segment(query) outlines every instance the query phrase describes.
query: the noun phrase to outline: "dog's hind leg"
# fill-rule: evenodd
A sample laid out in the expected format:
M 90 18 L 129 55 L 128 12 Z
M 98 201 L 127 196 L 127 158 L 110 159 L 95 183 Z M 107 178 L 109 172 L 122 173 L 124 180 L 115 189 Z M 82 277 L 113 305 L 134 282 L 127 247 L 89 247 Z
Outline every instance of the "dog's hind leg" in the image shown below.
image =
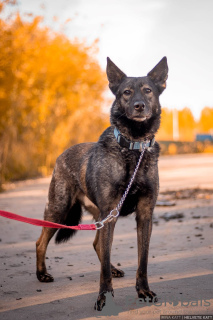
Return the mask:
M 37 270 L 36 274 L 39 281 L 44 282 L 50 282 L 54 281 L 54 278 L 48 273 L 47 272 L 45 261 L 45 257 L 48 244 L 51 239 L 57 230 L 58 229 L 48 228 L 43 228 L 42 231 L 40 238 L 37 240 L 36 245 L 37 268 Z
M 65 223 L 68 214 L 71 206 L 71 191 L 69 186 L 67 182 L 61 178 L 57 178 L 56 174 L 54 171 L 50 185 L 48 198 L 48 202 L 45 209 L 44 218 L 45 220 L 57 223 Z M 37 277 L 39 281 L 44 282 L 52 282 L 54 279 L 47 271 L 45 263 L 45 257 L 48 244 L 51 239 L 57 230 L 58 229 L 52 228 L 46 228 L 46 227 L 42 229 L 41 235 L 36 244 L 37 268 Z
M 98 229 L 96 235 L 94 242 L 93 241 L 93 245 L 99 259 L 100 262 L 100 242 L 99 238 L 100 232 Z M 111 264 L 111 273 L 113 278 L 122 277 L 124 277 L 125 272 L 119 269 L 118 269 Z M 112 240 L 113 240 L 111 237 L 110 249 L 111 251 L 112 244 Z

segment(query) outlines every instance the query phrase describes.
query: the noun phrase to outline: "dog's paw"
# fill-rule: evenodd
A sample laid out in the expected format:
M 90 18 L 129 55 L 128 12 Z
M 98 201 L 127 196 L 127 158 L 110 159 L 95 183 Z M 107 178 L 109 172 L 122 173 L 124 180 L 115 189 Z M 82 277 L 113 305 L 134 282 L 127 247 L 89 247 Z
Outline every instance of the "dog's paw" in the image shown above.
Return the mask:
M 124 271 L 121 270 L 114 267 L 112 267 L 111 270 L 112 276 L 113 278 L 117 278 L 124 277 L 124 273 L 125 275 Z
M 138 298 L 142 299 L 146 302 L 147 302 L 146 298 L 149 298 L 149 302 L 157 302 L 158 300 L 157 296 L 153 291 L 149 290 L 139 289 L 138 291 L 137 289 L 138 297 Z
M 94 307 L 95 310 L 100 311 L 102 310 L 106 303 L 106 299 L 112 299 L 113 296 L 114 298 L 114 294 L 113 289 L 112 291 L 106 292 L 104 292 L 100 293 Z
M 101 311 L 105 305 L 106 299 L 107 298 L 103 295 L 99 295 L 99 296 L 95 304 L 94 309 L 98 311 Z
M 51 274 L 47 273 L 44 273 L 37 271 L 36 275 L 37 275 L 38 280 L 41 282 L 53 282 L 54 280 L 54 279 Z

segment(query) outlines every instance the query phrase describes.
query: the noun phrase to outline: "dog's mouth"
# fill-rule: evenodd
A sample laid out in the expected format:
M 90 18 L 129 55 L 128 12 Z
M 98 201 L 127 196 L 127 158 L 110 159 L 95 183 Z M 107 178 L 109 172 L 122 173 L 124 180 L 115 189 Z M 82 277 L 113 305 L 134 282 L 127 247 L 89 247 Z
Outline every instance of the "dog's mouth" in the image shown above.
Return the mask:
M 142 122 L 146 120 L 148 118 L 144 116 L 143 117 L 141 116 L 135 116 L 131 118 L 133 119 L 132 120 L 139 122 Z
M 150 117 L 150 113 L 146 112 L 130 112 L 127 110 L 126 109 L 126 114 L 127 118 L 129 118 L 131 120 L 139 122 L 143 122 L 149 119 Z

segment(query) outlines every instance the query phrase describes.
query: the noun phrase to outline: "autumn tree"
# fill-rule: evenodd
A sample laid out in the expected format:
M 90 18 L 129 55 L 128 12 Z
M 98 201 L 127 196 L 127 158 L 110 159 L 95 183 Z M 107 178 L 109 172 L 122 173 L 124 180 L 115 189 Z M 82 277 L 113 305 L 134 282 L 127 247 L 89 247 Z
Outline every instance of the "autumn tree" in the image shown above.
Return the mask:
M 184 108 L 178 112 L 179 131 L 179 140 L 184 141 L 194 141 L 195 137 L 195 133 L 196 123 L 194 119 L 193 115 L 190 109 L 188 108 Z
M 190 109 L 189 108 L 185 108 L 183 109 L 178 111 L 177 114 L 178 130 L 179 136 L 178 140 L 183 141 L 193 141 L 195 137 L 196 122 L 195 121 L 192 113 Z M 161 120 L 161 124 L 157 137 L 160 140 L 169 140 L 173 140 L 173 118 L 174 114 L 172 110 L 169 110 L 163 107 L 162 111 Z
M 161 119 L 161 125 L 159 130 L 157 134 L 157 139 L 160 140 L 172 140 L 173 138 L 173 117 L 172 110 L 168 110 L 167 108 L 162 108 Z
M 199 122 L 199 132 L 202 133 L 206 133 L 213 134 L 213 108 L 207 107 L 206 107 L 202 110 Z
M 108 124 L 106 117 L 100 110 L 103 103 L 103 93 L 106 87 L 106 77 L 94 57 L 95 43 L 90 47 L 76 41 L 70 41 L 65 35 L 53 32 L 46 27 L 40 27 L 41 17 L 34 17 L 31 22 L 25 22 L 18 13 L 12 20 L 0 19 L 0 153 L 0 171 L 1 181 L 8 179 L 24 178 L 28 176 L 37 175 L 39 167 L 51 168 L 57 156 L 66 148 L 75 143 L 86 141 L 95 141 L 103 130 Z M 4 8 L 2 0 L 0 9 Z

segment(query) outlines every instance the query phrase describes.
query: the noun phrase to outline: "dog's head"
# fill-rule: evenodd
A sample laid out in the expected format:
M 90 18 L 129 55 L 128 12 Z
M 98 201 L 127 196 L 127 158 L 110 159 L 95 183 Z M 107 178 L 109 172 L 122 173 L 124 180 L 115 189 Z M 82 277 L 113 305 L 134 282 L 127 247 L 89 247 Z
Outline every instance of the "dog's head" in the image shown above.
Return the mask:
M 166 87 L 166 80 L 168 76 L 168 69 L 166 56 L 144 77 L 128 77 L 107 57 L 107 75 L 109 82 L 109 87 L 116 98 L 112 106 L 111 121 L 115 126 L 117 121 L 123 119 L 132 121 L 136 124 L 140 124 L 145 126 L 152 122 L 156 118 L 160 120 L 161 106 L 160 108 L 159 97 L 160 95 Z

